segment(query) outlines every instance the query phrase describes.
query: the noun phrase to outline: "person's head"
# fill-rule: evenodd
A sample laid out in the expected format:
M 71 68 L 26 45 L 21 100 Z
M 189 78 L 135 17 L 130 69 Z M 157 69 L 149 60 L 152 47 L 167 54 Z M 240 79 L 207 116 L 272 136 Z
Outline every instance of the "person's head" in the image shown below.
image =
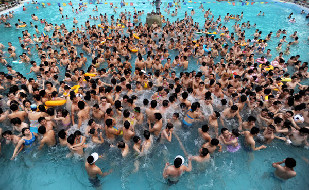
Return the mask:
M 124 123 L 124 127 L 125 129 L 129 129 L 130 127 L 130 123 L 127 119 Z
M 64 140 L 66 137 L 66 133 L 64 129 L 63 129 L 58 132 L 58 136 L 59 138 Z
M 292 158 L 286 158 L 285 161 L 285 166 L 291 169 L 293 169 L 296 165 L 296 160 Z
M 214 138 L 215 139 L 212 139 L 210 143 L 211 143 L 212 146 L 217 146 L 219 144 L 219 140 Z
M 69 135 L 67 139 L 67 143 L 71 144 L 72 146 L 74 144 L 75 140 L 75 136 L 76 135 L 73 134 Z
M 253 135 L 257 135 L 260 131 L 260 129 L 256 127 L 252 127 L 250 131 L 250 134 Z
M 141 138 L 138 136 L 134 136 L 133 138 L 133 142 L 136 143 L 140 143 L 141 142 Z
M 238 110 L 238 106 L 237 105 L 233 105 L 232 107 L 231 105 L 231 112 L 234 113 Z
M 201 157 L 204 157 L 208 155 L 209 154 L 209 150 L 206 148 L 202 148 L 200 152 Z
M 162 114 L 160 113 L 156 113 L 154 114 L 155 118 L 155 119 L 160 120 L 162 119 Z
M 38 132 L 41 134 L 45 134 L 46 133 L 46 129 L 45 126 L 41 126 L 38 128 Z
M 123 141 L 119 141 L 117 144 L 117 147 L 121 149 L 125 148 L 125 143 Z
M 166 129 L 171 130 L 173 129 L 174 125 L 171 123 L 167 123 L 166 128 Z
M 11 120 L 11 124 L 16 125 L 20 125 L 21 123 L 21 119 L 17 117 L 12 119 Z
M 143 134 L 146 140 L 149 140 L 150 136 L 150 132 L 148 130 L 144 130 L 144 134 Z
M 29 135 L 31 132 L 30 133 L 30 128 L 27 127 L 22 129 L 22 133 L 25 137 L 25 135 Z
M 224 136 L 228 136 L 229 134 L 229 132 L 227 128 L 222 128 L 221 130 L 221 134 Z
M 46 121 L 45 117 L 40 117 L 39 116 L 38 121 L 41 125 L 45 125 L 47 123 L 47 119 Z
M 82 101 L 79 101 L 78 103 L 78 107 L 80 110 L 84 109 L 85 105 L 86 104 Z
M 175 168 L 180 168 L 181 164 L 182 166 L 184 162 L 184 158 L 181 156 L 177 156 L 174 161 L 174 164 Z
M 2 134 L 2 138 L 3 136 L 6 140 L 10 140 L 11 134 L 12 136 L 12 131 L 8 130 L 6 132 L 5 130 Z
M 77 137 L 81 136 L 82 135 L 81 131 L 77 130 L 74 132 L 74 136 Z
M 206 124 L 202 126 L 202 132 L 204 132 L 204 133 L 208 132 L 209 128 L 210 127 Z
M 232 129 L 232 135 L 236 137 L 238 137 L 240 134 L 238 129 Z
M 300 128 L 299 131 L 300 135 L 304 135 L 302 136 L 307 135 L 309 134 L 309 129 L 304 127 Z
M 93 153 L 89 156 L 88 156 L 87 160 L 88 164 L 92 165 L 93 164 L 97 161 L 99 157 L 98 153 Z
M 107 119 L 105 122 L 106 126 L 108 127 L 112 127 L 113 123 L 113 120 L 111 119 Z

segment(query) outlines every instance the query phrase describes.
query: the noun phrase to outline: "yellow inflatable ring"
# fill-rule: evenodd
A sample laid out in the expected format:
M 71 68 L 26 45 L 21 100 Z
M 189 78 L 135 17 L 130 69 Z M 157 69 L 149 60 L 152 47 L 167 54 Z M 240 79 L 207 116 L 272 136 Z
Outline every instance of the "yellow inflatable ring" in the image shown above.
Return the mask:
M 94 73 L 85 73 L 84 76 L 95 77 L 97 75 Z
M 280 81 L 285 82 L 290 82 L 291 80 L 291 78 L 282 78 L 282 80 Z
M 75 93 L 77 93 L 79 88 L 80 88 L 80 85 L 74 85 L 71 89 L 72 91 L 73 89 Z
M 20 29 L 21 28 L 28 26 L 25 24 L 23 25 L 19 25 Z
M 211 32 L 213 33 L 207 32 L 206 34 L 212 35 L 216 35 L 218 33 L 216 32 Z
M 133 34 L 133 37 L 136 39 L 141 39 L 135 34 Z
M 100 44 L 104 44 L 106 41 L 106 40 L 104 40 L 100 42 L 102 43 Z
M 50 101 L 46 101 L 45 103 L 45 106 L 50 107 L 57 106 L 61 106 L 65 104 L 66 102 L 66 100 L 54 100 Z
M 135 53 L 138 52 L 138 49 L 131 49 L 131 52 Z
M 242 43 L 241 46 L 246 46 L 248 44 L 246 43 Z
M 275 68 L 271 65 L 270 65 L 264 69 L 267 71 L 272 70 Z M 261 69 L 262 64 L 260 64 L 259 66 Z
M 111 40 L 112 40 L 112 37 L 109 37 L 106 39 Z
M 224 36 L 225 34 L 226 33 L 221 33 L 220 36 Z
M 234 17 L 230 17 L 230 19 L 237 19 Z
M 99 27 L 103 29 L 104 27 L 100 24 L 98 24 L 98 28 Z

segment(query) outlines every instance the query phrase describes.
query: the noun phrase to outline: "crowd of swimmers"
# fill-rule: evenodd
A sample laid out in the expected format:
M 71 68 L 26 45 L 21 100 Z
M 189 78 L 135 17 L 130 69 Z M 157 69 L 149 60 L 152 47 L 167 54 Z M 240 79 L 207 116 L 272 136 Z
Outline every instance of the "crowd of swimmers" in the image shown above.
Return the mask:
M 66 156 L 77 155 L 84 156 L 84 150 L 91 144 L 109 144 L 111 148 L 118 148 L 121 156 L 126 157 L 132 153 L 142 157 L 160 143 L 167 144 L 174 140 L 178 141 L 188 161 L 187 167 L 183 156 L 177 156 L 172 164 L 166 163 L 163 173 L 169 184 L 177 183 L 182 173 L 193 171 L 192 162 L 208 162 L 216 151 L 236 152 L 241 149 L 250 152 L 264 149 L 274 141 L 283 141 L 290 146 L 308 146 L 309 122 L 309 87 L 299 82 L 308 78 L 308 62 L 302 61 L 300 55 L 294 55 L 285 60 L 283 55 L 289 55 L 289 50 L 282 51 L 282 45 L 289 49 L 296 48 L 299 39 L 297 32 L 280 29 L 275 34 L 271 32 L 262 38 L 262 32 L 249 22 L 242 22 L 243 15 L 226 15 L 215 18 L 210 8 L 204 12 L 205 22 L 199 24 L 191 18 L 196 13 L 192 9 L 190 17 L 185 11 L 185 17 L 174 22 L 162 16 L 163 28 L 156 21 L 151 25 L 143 24 L 140 19 L 144 12 L 134 9 L 134 13 L 121 12 L 118 19 L 103 13 L 97 18 L 88 16 L 101 21 L 99 25 L 90 25 L 89 19 L 81 26 L 74 17 L 75 29 L 69 29 L 63 24 L 51 23 L 32 14 L 33 23 L 29 24 L 19 20 L 18 25 L 26 25 L 18 38 L 21 47 L 14 47 L 10 41 L 7 45 L 0 44 L 0 63 L 7 68 L 7 72 L 0 72 L 0 84 L 1 96 L 5 101 L 0 109 L 2 153 L 9 151 L 5 145 L 11 143 L 15 146 L 11 159 L 13 160 L 21 154 L 27 154 L 28 149 L 58 146 L 66 146 L 71 153 Z M 106 176 L 113 171 L 103 172 L 95 163 L 100 157 L 97 152 L 86 156 L 85 167 L 94 187 L 101 186 L 97 175 Z M 185 130 L 196 131 L 203 143 L 195 156 L 189 155 L 184 148 L 180 135 Z M 296 162 L 293 158 L 286 158 L 281 162 L 273 163 L 278 178 L 287 179 L 297 176 L 294 169 Z M 26 74 L 12 68 L 12 64 L 31 64 L 30 72 Z M 278 49 L 268 49 L 267 41 L 279 41 Z M 7 23 L 13 16 L 13 12 L 8 15 L 1 15 L 1 23 Z M 255 29 L 254 38 L 246 36 L 245 30 Z M 87 8 L 80 4 L 78 9 L 74 9 L 72 4 L 73 13 Z M 233 28 L 227 28 L 225 23 L 235 21 Z M 18 56 L 15 51 L 21 48 L 25 52 Z M 45 33 L 37 28 L 39 24 L 43 25 Z M 296 71 L 292 74 L 287 71 L 288 66 Z M 26 77 L 30 73 L 35 73 L 35 78 Z M 239 136 L 244 136 L 244 144 L 239 141 Z M 134 163 L 135 171 L 138 171 L 139 163 Z M 34 55 L 38 55 L 39 61 L 33 60 Z M 63 15 L 63 8 L 59 7 L 59 12 Z M 188 68 L 197 68 L 189 73 Z M 170 56 L 171 52 L 176 53 L 175 57 Z M 178 6 L 173 14 L 177 15 Z M 179 74 L 176 70 L 183 70 Z

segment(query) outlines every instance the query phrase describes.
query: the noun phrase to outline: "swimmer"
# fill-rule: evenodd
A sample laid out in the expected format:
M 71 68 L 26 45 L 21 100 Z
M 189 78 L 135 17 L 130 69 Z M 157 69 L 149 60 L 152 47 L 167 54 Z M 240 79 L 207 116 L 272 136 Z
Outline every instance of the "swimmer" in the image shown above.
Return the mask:
M 296 163 L 295 159 L 291 158 L 287 158 L 283 160 L 284 161 L 273 163 L 272 165 L 275 169 L 276 167 L 275 173 L 276 177 L 280 178 L 281 179 L 286 180 L 292 178 L 296 176 L 296 172 L 294 171 L 294 167 L 296 167 Z M 284 163 L 285 163 L 285 166 L 282 166 L 280 165 Z
M 259 132 L 260 131 L 259 128 L 255 127 L 252 127 L 250 131 L 249 133 L 249 131 L 245 131 L 242 133 L 245 137 L 245 144 L 244 148 L 245 148 L 251 151 L 255 151 L 267 148 L 265 145 L 261 145 L 260 147 L 256 147 L 255 145 L 255 141 L 254 138 Z
M 192 168 L 192 159 L 190 156 L 188 159 L 188 166 L 183 165 L 184 163 L 184 158 L 181 156 L 177 156 L 174 161 L 174 165 L 171 165 L 168 163 L 165 164 L 165 167 L 163 171 L 163 178 L 166 179 L 167 179 L 168 184 L 171 185 L 178 183 L 180 176 L 185 172 L 191 172 Z
M 89 157 L 88 155 L 87 160 L 85 163 L 85 168 L 89 177 L 89 180 L 93 187 L 94 187 L 97 189 L 101 189 L 101 183 L 98 177 L 98 175 L 104 177 L 112 173 L 113 170 L 112 169 L 107 172 L 105 172 L 103 173 L 101 169 L 97 166 L 96 166 L 95 162 L 101 157 L 97 154 L 99 153 L 93 152 Z

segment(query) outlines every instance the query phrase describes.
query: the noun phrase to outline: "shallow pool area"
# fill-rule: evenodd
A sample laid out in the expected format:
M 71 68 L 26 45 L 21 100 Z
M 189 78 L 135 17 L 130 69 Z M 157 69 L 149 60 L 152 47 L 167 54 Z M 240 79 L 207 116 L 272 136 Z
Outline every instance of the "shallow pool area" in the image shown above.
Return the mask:
M 252 152 L 247 152 L 242 148 L 234 153 L 229 153 L 224 147 L 222 152 L 217 152 L 212 155 L 209 163 L 199 163 L 193 162 L 193 172 L 183 174 L 179 182 L 175 185 L 169 186 L 163 178 L 162 173 L 166 162 L 172 163 L 176 155 L 186 156 L 178 141 L 173 137 L 172 142 L 163 144 L 155 143 L 150 153 L 142 157 L 135 156 L 132 149 L 127 158 L 122 158 L 120 152 L 117 148 L 111 147 L 106 143 L 95 146 L 90 143 L 83 157 L 65 157 L 69 152 L 68 148 L 57 146 L 49 148 L 45 147 L 39 151 L 35 145 L 26 153 L 20 153 L 16 159 L 10 160 L 14 149 L 13 145 L 6 145 L 2 140 L 2 148 L 0 156 L 0 189 L 7 190 L 21 190 L 25 189 L 38 190 L 72 189 L 76 190 L 93 189 L 89 182 L 87 173 L 85 169 L 85 160 L 90 153 L 97 152 L 104 155 L 96 163 L 104 172 L 113 169 L 113 173 L 101 179 L 102 189 L 144 190 L 175 189 L 204 190 L 208 189 L 221 190 L 285 190 L 289 189 L 300 190 L 309 189 L 309 182 L 308 178 L 309 170 L 309 152 L 307 148 L 290 145 L 276 139 L 263 150 Z M 243 13 L 243 18 L 239 23 L 250 21 L 251 25 L 256 24 L 256 26 L 246 30 L 246 38 L 252 38 L 256 29 L 261 30 L 263 39 L 269 32 L 273 32 L 271 40 L 267 42 L 273 58 L 277 57 L 280 52 L 276 50 L 279 38 L 275 37 L 278 29 L 285 29 L 287 33 L 287 42 L 292 41 L 289 35 L 298 30 L 299 44 L 292 46 L 290 54 L 282 56 L 287 60 L 293 55 L 299 55 L 301 61 L 309 62 L 309 21 L 304 14 L 300 14 L 301 8 L 278 1 L 271 1 L 265 2 L 261 0 L 247 3 L 236 2 L 199 1 L 193 2 L 180 2 L 180 8 L 177 16 L 171 17 L 164 10 L 170 1 L 162 0 L 161 9 L 162 14 L 172 22 L 178 19 L 183 19 L 186 11 L 190 15 L 191 8 L 195 10 L 193 20 L 203 26 L 204 19 L 202 10 L 198 8 L 202 2 L 206 11 L 209 7 L 216 20 L 221 14 L 222 22 L 232 32 L 235 21 L 231 20 L 227 23 L 223 21 L 225 13 L 238 14 Z M 15 10 L 14 18 L 9 21 L 13 28 L 5 28 L 3 24 L 0 25 L 0 43 L 5 44 L 4 56 L 8 57 L 7 46 L 8 42 L 12 42 L 18 56 L 25 52 L 20 46 L 18 37 L 22 37 L 22 30 L 28 30 L 30 34 L 35 34 L 35 28 L 30 26 L 30 22 L 38 26 L 39 31 L 43 32 L 44 25 L 31 19 L 31 14 L 36 14 L 38 18 L 54 24 L 65 24 L 68 30 L 73 30 L 73 16 L 78 20 L 78 26 L 85 24 L 90 15 L 95 16 L 106 13 L 109 19 L 112 14 L 117 19 L 120 12 L 127 11 L 134 12 L 134 7 L 138 11 L 144 10 L 145 14 L 140 17 L 143 24 L 146 20 L 146 13 L 153 10 L 149 1 L 143 0 L 132 1 L 120 9 L 120 1 L 111 0 L 101 1 L 101 4 L 93 4 L 93 1 L 86 1 L 88 8 L 79 14 L 73 14 L 68 0 L 60 1 L 63 8 L 63 15 L 68 15 L 69 19 L 61 19 L 58 9 L 58 1 L 51 1 L 39 0 L 40 5 L 24 3 L 27 10 L 23 12 L 22 7 Z M 191 130 L 183 127 L 175 132 L 179 137 L 189 155 L 197 155 L 203 142 L 198 133 L 197 129 L 207 122 L 197 122 L 192 126 Z M 280 180 L 273 175 L 272 163 L 282 160 L 287 157 L 293 157 L 297 163 L 296 169 L 297 177 L 284 181 Z M 29 74 L 31 63 L 12 63 L 13 59 L 5 58 L 14 70 L 19 72 L 28 78 L 37 78 L 34 73 Z M 144 98 L 151 100 L 151 90 L 143 93 L 133 92 L 137 96 L 136 105 L 142 107 Z M 189 64 L 187 71 L 199 71 L 198 59 L 192 56 L 188 58 Z M 4 96 L 0 103 L 3 110 L 9 110 L 7 104 L 7 88 L 0 93 Z M 40 64 L 40 57 L 36 54 L 35 45 L 30 45 L 33 55 L 29 58 Z M 25 28 L 15 29 L 14 24 L 18 22 L 18 18 L 29 25 Z M 142 136 L 143 132 L 147 127 L 143 124 L 136 126 L 135 130 L 138 135 Z M 252 113 L 246 106 L 239 114 L 245 118 Z M 182 118 L 185 113 L 178 108 L 174 110 L 169 108 L 167 115 L 171 116 L 175 112 L 180 112 Z M 4 121 L 0 126 L 3 130 L 11 128 L 10 121 Z M 91 64 L 91 55 L 84 55 L 89 59 L 82 69 L 86 70 Z M 60 66 L 59 82 L 64 78 L 65 68 Z M 169 50 L 170 57 L 173 61 L 175 56 L 179 54 L 177 50 Z M 288 21 L 287 16 L 292 12 L 296 22 L 292 23 Z M 90 20 L 90 25 L 100 25 L 100 20 Z M 134 65 L 137 55 L 132 54 L 131 64 L 134 70 Z M 110 7 L 110 3 L 118 7 L 116 15 Z M 0 72 L 7 72 L 7 68 L 1 64 Z M 292 67 L 288 67 L 288 71 L 291 75 L 296 71 Z M 184 71 L 181 67 L 176 69 L 177 76 Z M 309 85 L 309 79 L 301 80 L 301 84 Z M 74 7 L 83 1 L 72 0 Z M 265 16 L 257 16 L 260 10 L 265 12 Z M 239 138 L 242 147 L 244 143 L 244 137 Z M 140 165 L 139 170 L 134 172 L 136 164 Z M 107 68 L 106 62 L 98 68 Z M 78 53 L 82 52 L 81 46 L 77 46 Z M 194 101 L 193 95 L 189 95 L 188 99 Z M 216 57 L 215 63 L 220 62 L 220 57 Z M 92 10 L 98 5 L 98 13 Z M 44 32 L 52 37 L 52 31 Z M 43 3 L 47 4 L 45 8 L 41 7 Z M 196 34 L 194 38 L 198 39 L 200 35 Z M 233 127 L 234 119 L 229 125 Z M 257 141 L 257 146 L 263 144 Z M 166 59 L 161 63 L 166 64 Z M 282 49 L 286 48 L 286 42 Z M 146 54 L 142 57 L 146 60 Z M 103 121 L 98 123 L 104 125 Z M 260 54 L 254 57 L 259 58 Z M 174 7 L 169 9 L 173 11 Z M 47 3 L 51 3 L 50 7 Z M 124 91 L 121 95 L 125 95 Z

